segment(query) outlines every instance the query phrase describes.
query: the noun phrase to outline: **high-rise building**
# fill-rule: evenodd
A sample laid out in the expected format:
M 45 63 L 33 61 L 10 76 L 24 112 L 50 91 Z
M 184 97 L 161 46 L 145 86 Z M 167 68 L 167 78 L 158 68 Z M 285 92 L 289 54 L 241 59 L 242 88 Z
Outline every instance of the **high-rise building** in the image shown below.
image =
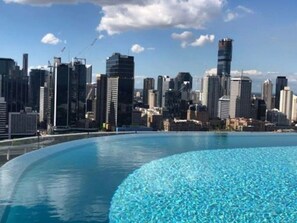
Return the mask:
M 97 75 L 96 80 L 97 78 L 97 82 L 96 105 L 96 121 L 100 128 L 101 128 L 106 121 L 106 117 L 107 99 L 107 76 L 103 74 L 99 74 L 101 75 Z
M 13 59 L 5 58 L 0 58 L 0 75 L 1 85 L 0 89 L 1 91 L 0 96 L 4 97 L 7 104 L 7 112 L 18 112 L 23 109 L 28 105 L 28 76 L 23 76 L 19 66 L 18 67 L 16 63 Z
M 118 87 L 117 118 L 116 122 L 117 126 L 126 126 L 131 125 L 132 119 L 133 100 L 134 86 L 134 57 L 130 56 L 122 55 L 118 53 L 114 53 L 111 57 L 107 58 L 106 63 L 106 73 L 107 77 L 118 78 Z
M 279 109 L 280 107 L 280 91 L 284 89 L 285 86 L 288 86 L 288 81 L 286 77 L 284 76 L 278 76 L 276 80 L 276 84 L 275 99 L 275 108 Z
M 148 102 L 149 90 L 154 90 L 155 88 L 155 82 L 154 78 L 145 78 L 143 82 L 143 103 L 144 105 L 148 105 Z
M 295 122 L 297 121 L 297 96 L 295 95 L 293 95 L 292 106 L 292 121 Z
M 224 96 L 219 99 L 218 108 L 218 117 L 223 120 L 227 119 L 228 118 L 229 118 L 230 102 L 230 96 L 226 96 L 226 95 Z
M 92 65 L 86 65 L 86 82 L 87 84 L 91 84 L 92 82 Z
M 48 113 L 49 112 L 48 107 L 49 109 L 48 102 L 49 104 L 48 90 L 47 86 L 42 86 L 41 85 L 40 90 L 39 110 L 39 122 L 45 122 L 45 124 L 47 123 Z
M 44 87 L 44 84 L 47 77 L 47 71 L 43 69 L 31 69 L 29 79 L 29 106 L 32 107 L 33 111 L 35 111 L 39 112 L 40 102 L 40 87 Z
M 57 128 L 66 128 L 75 128 L 79 127 L 80 128 L 85 127 L 86 101 L 86 72 L 85 59 L 76 59 L 69 64 L 56 63 L 55 67 L 54 80 L 55 81 L 54 88 L 54 121 L 53 126 Z
M 230 77 L 231 71 L 232 51 L 232 44 L 233 40 L 228 38 L 223 38 L 225 39 L 220 40 L 218 46 L 218 59 L 217 70 L 217 74 L 220 78 L 220 84 L 221 90 L 220 97 L 224 95 L 230 95 Z
M 268 79 L 264 81 L 262 88 L 262 98 L 265 102 L 266 106 L 266 108 L 270 110 L 271 108 L 272 110 L 272 93 L 273 85 L 271 80 Z
M 193 79 L 190 73 L 188 72 L 179 72 L 175 78 L 174 81 L 175 82 L 174 84 L 175 90 L 182 91 L 189 91 L 189 93 L 192 89 Z
M 284 87 L 284 89 L 280 91 L 280 96 L 279 111 L 286 115 L 287 118 L 289 122 L 290 123 L 292 119 L 292 107 L 293 97 L 293 93 L 290 89 L 289 87 Z
M 230 101 L 230 118 L 235 118 L 240 117 L 249 118 L 251 115 L 251 93 L 252 83 L 251 78 L 243 76 L 239 76 L 241 77 L 237 77 L 231 78 L 231 82 Z
M 203 78 L 203 87 L 202 100 L 202 104 L 206 106 L 208 110 L 209 116 L 210 119 L 217 118 L 218 116 L 218 104 L 220 93 L 219 91 L 220 87 L 220 77 L 216 75 L 214 75 L 208 74 L 207 76 Z
M 108 125 L 107 129 L 111 129 L 118 126 L 118 115 L 119 91 L 118 93 L 119 87 L 119 77 L 108 77 L 107 80 L 107 90 L 106 109 L 106 124 Z M 131 119 L 132 121 L 132 117 L 131 115 Z
M 28 76 L 28 54 L 23 54 L 23 65 L 22 70 L 23 76 Z
M 155 108 L 153 107 L 157 107 L 157 103 L 158 91 L 156 90 L 149 90 L 148 93 L 148 105 L 150 109 Z
M 7 116 L 7 112 L 6 114 L 7 107 L 4 97 L 0 97 L 0 134 L 2 134 L 6 133 L 6 128 Z

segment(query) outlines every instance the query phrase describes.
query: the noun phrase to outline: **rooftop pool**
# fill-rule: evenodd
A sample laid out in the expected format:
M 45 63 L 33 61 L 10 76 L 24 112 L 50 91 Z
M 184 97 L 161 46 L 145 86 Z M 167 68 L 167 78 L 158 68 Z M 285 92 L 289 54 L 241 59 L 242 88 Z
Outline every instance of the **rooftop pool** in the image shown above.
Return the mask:
M 293 133 L 212 133 L 199 132 L 195 133 L 163 133 L 122 135 L 92 138 L 64 143 L 44 148 L 16 158 L 0 168 L 0 223 L 23 223 L 46 222 L 56 223 L 71 222 L 75 223 L 108 222 L 116 223 L 137 222 L 297 222 L 297 135 Z

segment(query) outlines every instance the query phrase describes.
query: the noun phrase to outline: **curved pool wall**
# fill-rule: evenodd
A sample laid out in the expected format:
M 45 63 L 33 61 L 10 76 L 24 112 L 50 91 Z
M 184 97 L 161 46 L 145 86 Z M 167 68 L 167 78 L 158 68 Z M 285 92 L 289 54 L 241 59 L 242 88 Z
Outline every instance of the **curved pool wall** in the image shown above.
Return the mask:
M 117 188 L 126 177 L 144 164 L 157 159 L 186 152 L 204 150 L 233 148 L 250 147 L 297 146 L 297 134 L 253 133 L 200 133 L 169 133 L 143 134 L 112 136 L 80 140 L 49 147 L 19 157 L 9 162 L 0 168 L 0 216 L 1 222 L 40 222 L 40 219 L 56 222 L 79 222 L 83 219 L 87 222 L 108 222 L 108 211 L 112 197 Z M 80 216 L 76 219 L 70 214 L 80 209 L 79 205 L 88 205 L 88 201 L 94 201 L 91 196 L 97 196 L 96 204 L 88 209 L 84 216 Z M 47 212 L 43 212 L 38 202 L 46 202 L 52 194 L 47 193 L 47 185 L 55 181 L 54 188 L 49 188 L 54 194 L 54 203 L 42 203 L 42 207 L 48 205 Z M 67 209 L 67 215 L 59 212 L 62 207 L 60 198 L 65 196 L 73 201 Z M 79 181 L 87 180 L 90 185 L 82 185 L 88 189 L 79 188 L 73 180 L 73 191 L 69 190 L 72 177 Z M 36 182 L 29 182 L 33 179 L 37 181 L 34 193 L 30 193 L 30 187 Z M 72 199 L 74 195 L 79 195 L 82 190 L 85 194 L 77 200 Z M 95 208 L 94 213 L 101 218 L 94 219 L 91 211 Z M 45 174 L 51 170 L 55 171 L 49 177 Z M 25 216 L 35 213 L 28 219 L 21 219 Z M 69 180 L 68 184 L 62 184 L 65 179 Z M 83 174 L 90 175 L 87 179 Z M 72 171 L 73 166 L 77 174 Z M 80 199 L 86 203 L 81 204 Z M 26 206 L 31 206 L 27 210 Z
M 11 199 L 17 183 L 20 178 L 24 173 L 27 170 L 35 163 L 43 160 L 49 158 L 53 155 L 63 151 L 77 147 L 86 143 L 87 139 L 78 140 L 66 143 L 62 143 L 58 145 L 46 147 L 41 149 L 38 151 L 34 151 L 15 158 L 14 160 L 6 163 L 0 169 L 0 189 L 1 187 L 0 194 L 0 221 L 2 215 L 3 217 L 7 206 L 11 204 Z

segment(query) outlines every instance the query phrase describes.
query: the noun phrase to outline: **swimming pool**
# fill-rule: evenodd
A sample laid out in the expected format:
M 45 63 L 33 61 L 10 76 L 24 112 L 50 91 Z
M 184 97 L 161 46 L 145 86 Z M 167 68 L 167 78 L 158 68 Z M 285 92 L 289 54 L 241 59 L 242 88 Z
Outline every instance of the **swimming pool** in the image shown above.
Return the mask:
M 232 189 L 228 195 L 230 185 L 242 183 L 254 188 L 261 187 L 261 180 L 270 172 L 274 172 L 278 177 L 270 176 L 271 185 L 275 188 L 287 188 L 287 199 L 285 204 L 292 205 L 296 200 L 296 192 L 291 185 L 297 185 L 297 147 L 297 139 L 296 134 L 251 133 L 158 133 L 154 134 L 146 134 L 124 135 L 95 138 L 71 142 L 49 147 L 17 158 L 0 168 L 0 215 L 1 223 L 8 222 L 105 222 L 109 222 L 109 213 L 112 222 L 124 222 L 124 216 L 120 216 L 121 205 L 129 202 L 131 192 L 123 197 L 117 195 L 124 191 L 128 191 L 131 185 L 142 182 L 137 174 L 149 170 L 157 182 L 171 175 L 160 174 L 160 166 L 165 170 L 172 160 L 178 159 L 180 164 L 185 163 L 188 169 L 188 176 L 202 181 L 195 181 L 195 185 L 200 182 L 205 186 L 203 192 L 197 192 L 201 198 L 201 208 L 213 208 L 204 217 L 210 218 L 221 215 L 214 214 L 219 210 L 224 213 L 218 199 L 216 205 L 209 204 L 209 191 L 214 195 L 218 191 L 214 190 L 220 181 L 224 182 L 222 191 L 225 191 L 228 202 L 234 202 L 230 197 L 235 196 L 241 205 L 252 205 L 243 192 L 239 197 Z M 280 216 L 283 212 L 281 208 L 277 209 L 265 209 L 264 215 L 268 218 Z M 271 196 L 279 194 L 266 184 L 261 193 Z M 205 171 L 203 176 L 191 166 L 198 162 L 200 170 L 212 168 L 217 171 L 209 172 Z M 218 181 L 214 184 L 205 184 L 205 179 L 211 178 L 215 174 Z M 254 173 L 259 177 L 257 181 L 253 181 L 253 186 L 247 183 Z M 139 196 L 138 207 L 145 207 L 144 199 Z M 180 177 L 174 178 L 172 174 L 170 179 L 177 180 L 180 189 L 184 189 L 183 184 L 179 184 Z M 254 198 L 259 202 L 266 203 L 272 200 Z M 158 184 L 161 191 L 166 189 L 166 185 Z M 251 188 L 249 196 L 261 196 L 258 194 L 254 194 Z M 296 211 L 295 206 L 288 206 L 288 210 Z M 192 204 L 180 200 L 190 208 Z M 199 199 L 192 198 L 195 202 L 199 204 Z M 246 177 L 238 177 L 245 173 Z M 203 216 L 195 215 L 203 220 Z M 145 182 L 151 184 L 154 180 Z M 144 188 L 139 187 L 139 193 Z M 266 193 L 264 188 L 270 188 Z M 121 198 L 125 202 L 118 202 Z M 238 211 L 245 210 L 238 207 Z M 226 178 L 224 173 L 231 178 Z M 291 219 L 296 219 L 292 214 Z M 230 175 L 234 169 L 234 175 Z M 157 199 L 151 202 L 159 202 Z M 145 212 L 144 216 L 150 215 Z M 175 200 L 180 198 L 175 196 Z M 258 218 L 253 218 L 256 222 Z M 133 218 L 128 221 L 133 222 Z M 160 219 L 161 215 L 156 217 Z

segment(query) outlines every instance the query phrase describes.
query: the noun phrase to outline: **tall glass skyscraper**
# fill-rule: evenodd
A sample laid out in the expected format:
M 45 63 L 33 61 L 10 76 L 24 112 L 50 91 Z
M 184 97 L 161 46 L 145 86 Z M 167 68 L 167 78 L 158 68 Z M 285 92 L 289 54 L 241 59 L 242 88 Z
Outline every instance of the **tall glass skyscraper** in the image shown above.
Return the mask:
M 119 77 L 118 84 L 118 93 L 117 114 L 117 126 L 124 126 L 131 125 L 132 121 L 133 98 L 134 88 L 134 57 L 125 55 L 121 55 L 120 53 L 114 53 L 111 57 L 107 58 L 106 63 L 106 73 L 107 77 L 114 78 Z
M 55 64 L 54 83 L 54 121 L 53 125 L 57 128 L 64 127 L 73 128 L 85 128 L 86 101 L 86 67 L 85 60 L 76 59 L 72 63 L 68 64 Z
M 230 95 L 230 77 L 231 71 L 232 51 L 232 44 L 233 40 L 228 38 L 223 38 L 225 39 L 220 40 L 218 46 L 218 55 L 217 74 L 221 80 L 221 94 L 220 96 L 226 95 Z
M 279 104 L 280 106 L 280 91 L 284 89 L 284 87 L 288 85 L 288 81 L 286 77 L 284 76 L 278 76 L 276 80 L 276 84 L 275 99 L 275 108 L 279 109 L 280 108 Z

